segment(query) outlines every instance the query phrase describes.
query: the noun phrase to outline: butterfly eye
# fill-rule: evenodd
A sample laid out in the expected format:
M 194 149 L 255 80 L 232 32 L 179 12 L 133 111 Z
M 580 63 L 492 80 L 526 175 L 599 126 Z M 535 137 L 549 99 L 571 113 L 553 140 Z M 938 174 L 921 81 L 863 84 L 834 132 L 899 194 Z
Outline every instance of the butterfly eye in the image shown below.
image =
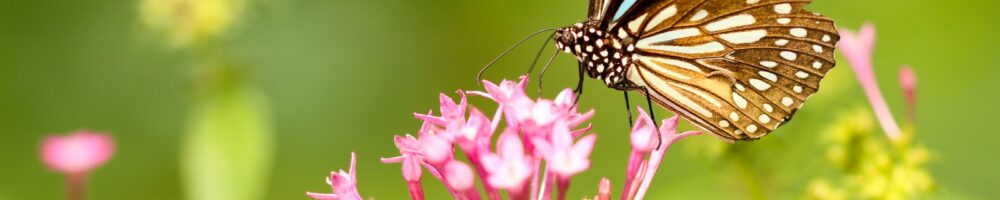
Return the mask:
M 556 31 L 554 37 L 557 42 L 567 46 L 571 46 L 575 44 L 576 44 L 576 36 L 569 29 L 565 28 Z

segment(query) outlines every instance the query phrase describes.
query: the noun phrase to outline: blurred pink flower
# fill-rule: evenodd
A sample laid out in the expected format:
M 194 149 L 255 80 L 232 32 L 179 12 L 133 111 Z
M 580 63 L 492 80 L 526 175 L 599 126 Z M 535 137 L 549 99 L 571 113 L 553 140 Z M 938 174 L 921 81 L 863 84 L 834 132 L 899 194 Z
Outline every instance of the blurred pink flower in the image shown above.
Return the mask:
M 360 200 L 362 199 L 357 190 L 356 169 L 356 155 L 352 151 L 351 156 L 351 163 L 348 173 L 341 170 L 338 172 L 331 172 L 330 176 L 326 178 L 326 183 L 331 186 L 333 193 L 318 193 L 306 192 L 306 195 L 317 200 Z
M 839 31 L 842 38 L 839 43 L 840 51 L 848 61 L 854 70 L 857 77 L 866 94 L 883 129 L 889 138 L 896 139 L 900 136 L 900 130 L 887 105 L 878 86 L 873 69 L 872 54 L 875 42 L 875 29 L 873 24 L 865 23 L 858 32 L 842 29 Z
M 907 113 L 910 120 L 916 120 L 917 88 L 917 78 L 915 73 L 910 66 L 903 66 L 900 71 L 900 83 L 904 92 L 905 100 L 907 104 Z
M 84 131 L 78 131 L 67 135 L 56 135 L 48 136 L 42 141 L 41 154 L 43 163 L 51 170 L 67 174 L 85 174 L 102 165 L 110 159 L 114 153 L 115 149 L 114 139 L 108 134 Z

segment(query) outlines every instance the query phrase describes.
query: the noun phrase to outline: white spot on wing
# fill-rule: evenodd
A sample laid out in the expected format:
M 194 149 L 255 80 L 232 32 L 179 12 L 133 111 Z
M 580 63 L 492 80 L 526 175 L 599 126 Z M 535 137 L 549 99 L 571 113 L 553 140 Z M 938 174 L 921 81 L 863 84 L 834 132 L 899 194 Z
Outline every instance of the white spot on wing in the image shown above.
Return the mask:
M 794 102 L 795 101 L 791 98 L 786 96 L 781 99 L 781 103 L 787 107 L 792 105 Z
M 665 20 L 668 19 L 673 16 L 677 13 L 677 10 L 676 5 L 670 5 L 670 6 L 660 11 L 657 15 L 653 17 L 649 23 L 647 23 L 645 30 L 648 31 L 660 24 Z
M 778 63 L 771 61 L 761 61 L 760 64 L 765 67 L 772 68 L 776 67 L 778 64 Z
M 732 96 L 734 103 L 736 103 L 738 107 L 742 109 L 746 109 L 748 102 L 745 98 L 738 94 L 734 92 L 733 91 Z
M 796 60 L 798 55 L 796 53 L 789 51 L 782 51 L 780 54 L 781 57 L 785 59 L 790 61 L 794 61 Z
M 779 24 L 789 24 L 791 21 L 791 19 L 789 18 L 780 18 L 776 20 Z
M 759 71 L 759 74 L 766 79 L 767 79 L 773 82 L 777 82 L 777 78 L 776 74 L 766 71 Z
M 771 118 L 767 115 L 765 114 L 761 114 L 758 118 L 758 119 L 761 123 L 765 123 L 765 124 L 770 122 Z
M 765 83 L 765 82 L 758 79 L 750 79 L 749 82 L 753 87 L 760 91 L 764 91 L 770 88 L 772 86 L 769 84 Z
M 693 54 L 710 53 L 717 52 L 725 50 L 725 46 L 718 42 L 713 42 L 692 46 L 680 46 L 662 45 L 658 45 L 654 46 L 649 44 L 649 42 L 642 42 L 645 40 L 641 40 L 637 45 L 639 48 L 648 49 L 680 53 L 687 54 Z
M 774 11 L 779 14 L 789 14 L 792 10 L 792 6 L 788 3 L 782 3 L 784 4 L 779 4 L 774 6 Z
M 819 45 L 813 45 L 812 47 L 814 51 L 818 53 L 822 53 L 824 52 L 823 48 Z
M 629 22 L 628 27 L 630 28 L 628 29 L 636 33 L 640 32 L 638 31 L 639 28 L 643 23 L 645 21 L 646 17 L 647 14 L 644 14 Z
M 799 71 L 794 74 L 799 78 L 804 79 L 809 77 L 809 74 L 803 71 Z
M 788 40 L 784 39 L 778 39 L 780 40 L 776 40 L 775 43 L 776 45 L 781 46 L 787 45 L 789 42 Z
M 728 29 L 737 27 L 750 25 L 756 22 L 755 18 L 749 14 L 743 14 L 739 15 L 733 16 L 727 18 L 710 23 L 704 27 L 709 31 L 716 31 Z
M 720 35 L 721 38 L 731 43 L 737 44 L 752 43 L 756 42 L 767 35 L 767 31 L 762 29 L 746 31 L 741 32 L 729 33 Z
M 808 33 L 806 29 L 802 28 L 792 28 L 794 29 L 790 29 L 790 34 L 796 37 L 806 37 Z
M 705 10 L 700 10 L 689 20 L 692 21 L 698 21 L 703 19 L 708 16 L 709 13 Z

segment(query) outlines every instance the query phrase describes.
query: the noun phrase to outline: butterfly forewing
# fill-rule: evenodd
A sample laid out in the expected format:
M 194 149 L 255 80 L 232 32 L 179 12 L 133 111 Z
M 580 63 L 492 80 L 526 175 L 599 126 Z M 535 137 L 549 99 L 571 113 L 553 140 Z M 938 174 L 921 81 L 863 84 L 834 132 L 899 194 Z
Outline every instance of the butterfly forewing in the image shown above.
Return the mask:
M 614 10 L 629 9 L 619 19 L 613 20 L 608 31 L 612 34 L 627 34 L 636 38 L 635 46 L 638 50 L 633 67 L 629 71 L 628 79 L 639 86 L 644 86 L 658 103 L 676 112 L 703 128 L 728 139 L 755 139 L 767 134 L 789 119 L 802 104 L 818 90 L 821 79 L 834 65 L 833 48 L 839 38 L 831 20 L 817 14 L 802 9 L 810 0 L 640 0 L 629 7 Z M 611 16 L 612 11 L 605 11 L 605 18 Z

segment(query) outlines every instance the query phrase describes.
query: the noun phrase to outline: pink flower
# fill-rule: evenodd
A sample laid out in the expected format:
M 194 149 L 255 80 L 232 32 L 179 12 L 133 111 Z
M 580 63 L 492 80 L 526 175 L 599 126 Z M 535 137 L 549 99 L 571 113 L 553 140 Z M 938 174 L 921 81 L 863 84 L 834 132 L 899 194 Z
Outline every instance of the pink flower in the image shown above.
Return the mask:
M 115 150 L 115 146 L 113 138 L 107 134 L 84 131 L 78 131 L 69 135 L 61 136 L 48 136 L 42 141 L 41 154 L 43 163 L 51 170 L 67 174 L 84 174 L 91 171 L 107 162 L 112 156 Z
M 454 189 L 458 191 L 466 191 L 471 189 L 475 186 L 473 170 L 467 164 L 457 161 L 453 160 L 446 165 L 443 173 L 445 177 L 445 181 Z
M 872 52 L 875 42 L 875 29 L 872 24 L 867 23 L 856 33 L 848 30 L 840 29 L 841 39 L 839 45 L 841 52 L 848 61 L 854 70 L 857 77 L 866 94 L 883 129 L 889 138 L 896 139 L 900 136 L 900 130 L 889 109 L 878 87 L 872 67 Z
M 422 177 L 422 170 L 421 166 L 423 163 L 423 144 L 411 135 L 407 135 L 404 137 L 398 135 L 394 137 L 395 144 L 401 155 L 401 156 L 390 158 L 383 158 L 380 160 L 384 163 L 402 163 L 402 173 L 404 178 L 408 184 L 410 192 L 414 199 L 423 199 L 423 195 L 422 186 L 420 181 Z
M 700 132 L 688 132 L 677 134 L 676 129 L 678 122 L 678 116 L 663 120 L 661 127 L 659 127 L 658 134 L 656 129 L 653 125 L 653 121 L 643 109 L 639 107 L 639 115 L 636 123 L 633 127 L 631 140 L 633 148 L 627 169 L 626 179 L 621 199 L 643 199 L 667 149 L 673 144 L 682 139 L 690 136 L 702 134 Z M 656 146 L 658 141 L 662 141 L 662 146 L 657 149 Z M 658 140 L 654 137 L 660 137 Z
M 498 85 L 488 81 L 484 80 L 483 81 L 486 92 L 481 92 L 477 91 L 469 92 L 471 94 L 482 96 L 490 99 L 501 104 L 511 101 L 513 99 L 517 99 L 528 98 L 524 90 L 527 85 L 528 76 L 520 76 L 518 82 L 513 82 L 508 80 L 504 80 Z
M 341 170 L 338 172 L 331 172 L 330 176 L 326 178 L 326 183 L 331 186 L 333 193 L 318 193 L 306 192 L 307 196 L 317 200 L 360 200 L 362 199 L 357 190 L 356 169 L 356 156 L 352 151 L 351 158 L 351 162 L 349 172 L 345 172 Z
M 535 145 L 546 160 L 548 165 L 548 169 L 557 174 L 561 178 L 568 178 L 573 176 L 588 169 L 590 165 L 589 157 L 596 141 L 596 136 L 591 134 L 583 137 L 574 144 L 572 134 L 569 130 L 569 128 L 560 122 L 555 128 L 551 135 L 551 142 L 543 141 L 539 139 L 535 139 Z
M 900 71 L 900 83 L 902 87 L 904 92 L 904 96 L 907 104 L 907 112 L 910 120 L 915 120 L 916 116 L 916 105 L 917 101 L 916 97 L 917 89 L 917 78 L 915 73 L 911 67 L 907 66 L 903 66 Z
M 482 164 L 488 172 L 488 176 L 487 181 L 495 187 L 514 191 L 520 190 L 524 183 L 532 174 L 533 170 L 529 164 L 529 160 L 526 158 L 521 139 L 513 132 L 505 132 L 500 137 L 497 143 L 497 154 L 487 153 L 481 154 Z

